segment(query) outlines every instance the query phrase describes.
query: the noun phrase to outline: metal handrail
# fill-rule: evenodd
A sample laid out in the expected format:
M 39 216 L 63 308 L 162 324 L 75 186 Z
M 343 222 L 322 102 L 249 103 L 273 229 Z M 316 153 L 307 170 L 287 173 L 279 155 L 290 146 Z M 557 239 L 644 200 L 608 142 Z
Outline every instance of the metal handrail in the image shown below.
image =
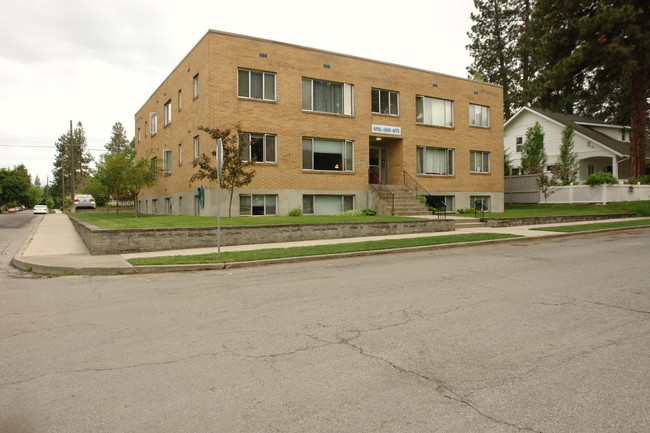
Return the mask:
M 431 195 L 422 185 L 418 183 L 416 179 L 411 176 L 407 171 L 404 171 L 404 184 L 408 190 L 412 192 L 416 196 L 420 195 L 423 196 L 427 196 Z
M 387 203 L 390 207 L 391 215 L 394 215 L 394 195 L 385 185 L 377 184 L 369 184 L 371 191 L 378 197 L 380 201 Z
M 404 184 L 409 191 L 415 196 L 431 197 L 433 195 L 427 190 L 414 178 L 408 172 L 404 170 Z M 438 218 L 446 218 L 446 205 L 442 201 L 438 201 L 432 206 L 436 208 L 436 211 Z

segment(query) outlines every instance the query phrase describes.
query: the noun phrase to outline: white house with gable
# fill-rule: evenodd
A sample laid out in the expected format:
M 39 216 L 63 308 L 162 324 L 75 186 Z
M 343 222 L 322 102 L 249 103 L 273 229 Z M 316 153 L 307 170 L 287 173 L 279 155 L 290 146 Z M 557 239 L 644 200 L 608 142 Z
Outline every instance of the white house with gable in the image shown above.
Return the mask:
M 562 132 L 567 125 L 571 125 L 574 130 L 574 151 L 578 154 L 579 164 L 578 181 L 583 181 L 590 175 L 597 172 L 609 172 L 619 179 L 623 180 L 629 178 L 630 168 L 629 158 L 630 148 L 629 134 L 630 126 L 614 125 L 595 119 L 557 113 L 529 107 L 524 107 L 506 122 L 504 126 L 504 151 L 509 152 L 512 167 L 519 168 L 521 161 L 521 149 L 524 142 L 527 129 L 539 122 L 543 129 L 545 150 L 548 157 L 548 169 L 558 162 L 562 140 Z M 646 161 L 650 160 L 650 146 L 646 146 Z

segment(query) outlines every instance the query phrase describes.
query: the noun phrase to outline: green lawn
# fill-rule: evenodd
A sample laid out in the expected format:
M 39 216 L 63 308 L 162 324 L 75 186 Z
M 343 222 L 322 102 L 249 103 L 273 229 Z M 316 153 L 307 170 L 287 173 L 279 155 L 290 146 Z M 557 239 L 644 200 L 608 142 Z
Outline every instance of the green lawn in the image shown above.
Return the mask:
M 509 204 L 505 205 L 505 212 L 501 213 L 485 213 L 485 218 L 509 218 L 526 217 L 549 216 L 593 215 L 612 214 L 634 214 L 638 216 L 650 216 L 650 201 L 639 201 L 635 202 L 618 202 L 605 205 L 587 204 L 549 204 L 545 205 L 521 204 Z M 474 217 L 473 213 L 459 216 L 463 216 Z
M 219 263 L 250 261 L 280 258 L 297 257 L 364 251 L 370 251 L 399 248 L 466 242 L 472 242 L 488 240 L 513 238 L 522 237 L 516 235 L 492 233 L 476 233 L 472 234 L 460 234 L 414 238 L 359 242 L 328 245 L 320 245 L 304 247 L 276 248 L 246 251 L 228 252 L 221 253 L 221 259 Z M 128 260 L 132 265 L 161 265 L 217 263 L 217 253 L 196 255 L 141 258 L 136 258 Z
M 566 233 L 587 231 L 605 229 L 611 228 L 628 227 L 643 226 L 650 225 L 650 219 L 646 219 L 642 220 L 620 221 L 584 224 L 538 228 L 534 228 L 530 230 L 559 232 L 566 232 Z
M 153 228 L 213 227 L 217 225 L 217 217 L 157 215 L 142 214 L 136 218 L 134 213 L 128 212 L 118 213 L 88 212 L 74 214 L 74 217 L 103 229 Z M 350 222 L 366 222 L 412 220 L 414 218 L 386 216 L 310 216 L 290 217 L 221 217 L 220 222 L 222 226 L 263 225 L 294 224 L 333 223 Z

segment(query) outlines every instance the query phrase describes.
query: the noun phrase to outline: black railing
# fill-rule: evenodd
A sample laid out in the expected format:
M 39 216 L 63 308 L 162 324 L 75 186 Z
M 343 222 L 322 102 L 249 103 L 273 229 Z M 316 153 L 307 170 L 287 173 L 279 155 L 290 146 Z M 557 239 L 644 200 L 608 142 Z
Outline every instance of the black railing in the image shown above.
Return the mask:
M 474 210 L 475 218 L 480 217 L 480 221 L 485 221 L 484 215 L 485 211 L 487 208 L 487 203 L 486 203 L 482 200 L 476 200 L 474 204 Z
M 394 215 L 394 195 L 389 189 L 389 188 L 384 185 L 378 184 L 369 184 L 370 189 L 377 199 L 388 207 L 391 215 Z
M 408 172 L 404 171 L 403 173 L 404 177 L 404 186 L 416 197 L 425 197 L 426 201 L 425 203 L 430 209 L 433 208 L 435 209 L 434 213 L 440 218 L 446 218 L 446 204 L 442 201 L 438 199 L 434 199 L 434 196 L 428 191 L 412 176 Z
M 416 179 L 411 176 L 408 172 L 404 171 L 404 184 L 408 190 L 412 192 L 416 196 L 429 196 L 431 195 L 423 186 L 418 183 Z

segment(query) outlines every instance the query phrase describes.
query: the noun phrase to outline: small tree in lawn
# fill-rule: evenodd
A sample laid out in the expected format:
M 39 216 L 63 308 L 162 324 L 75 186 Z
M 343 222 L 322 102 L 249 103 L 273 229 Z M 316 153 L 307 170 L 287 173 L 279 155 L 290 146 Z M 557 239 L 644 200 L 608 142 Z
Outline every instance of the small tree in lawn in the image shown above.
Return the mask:
M 150 187 L 156 183 L 158 176 L 162 169 L 159 167 L 149 159 L 145 158 L 134 158 L 132 160 L 131 165 L 126 175 L 126 188 L 134 198 L 135 210 L 135 217 L 139 216 L 138 196 L 143 188 Z
M 521 152 L 521 166 L 522 174 L 536 174 L 543 173 L 545 167 L 547 163 L 547 156 L 544 147 L 544 134 L 542 126 L 537 122 L 532 127 L 528 128 Z
M 573 140 L 574 130 L 569 124 L 564 129 L 562 135 L 562 141 L 560 149 L 560 154 L 557 166 L 557 176 L 564 185 L 569 185 L 577 179 L 579 169 L 578 160 L 578 155 L 574 150 L 574 144 Z
M 228 216 L 231 217 L 232 200 L 235 189 L 248 185 L 252 180 L 255 174 L 254 170 L 245 170 L 254 164 L 254 160 L 248 161 L 244 161 L 241 156 L 242 150 L 249 145 L 248 140 L 241 129 L 241 125 L 237 124 L 233 131 L 229 129 L 208 128 L 202 126 L 198 129 L 208 133 L 215 142 L 221 138 L 223 145 L 223 160 L 222 169 L 220 177 L 220 187 L 229 192 L 229 207 Z M 200 180 L 205 179 L 216 182 L 217 178 L 216 155 L 216 145 L 215 150 L 210 153 L 214 156 L 214 159 L 204 153 L 193 161 L 193 167 L 200 169 L 190 178 L 190 183 Z

